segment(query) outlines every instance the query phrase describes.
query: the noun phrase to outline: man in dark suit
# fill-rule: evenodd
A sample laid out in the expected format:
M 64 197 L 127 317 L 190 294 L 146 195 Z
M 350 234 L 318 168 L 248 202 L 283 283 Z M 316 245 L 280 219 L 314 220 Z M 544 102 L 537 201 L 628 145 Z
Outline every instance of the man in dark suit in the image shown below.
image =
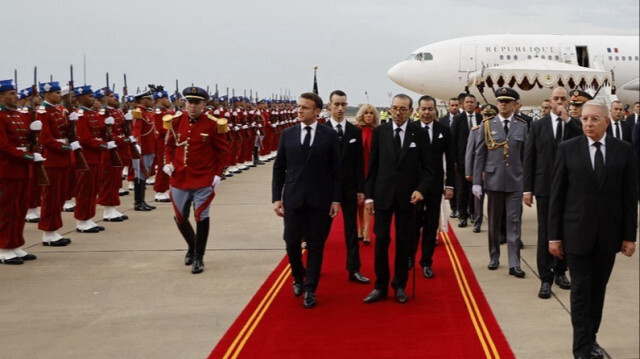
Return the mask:
M 550 114 L 532 123 L 526 144 L 524 162 L 524 186 L 523 201 L 525 205 L 532 207 L 534 194 L 537 201 L 538 236 L 537 251 L 537 266 L 541 285 L 538 296 L 543 299 L 551 298 L 551 286 L 555 278 L 556 284 L 563 289 L 570 289 L 570 283 L 565 274 L 566 270 L 566 262 L 551 255 L 548 250 L 548 231 L 547 224 L 549 209 L 549 197 L 551 189 L 551 180 L 553 172 L 553 166 L 558 145 L 562 142 L 582 134 L 582 128 L 570 120 L 567 111 L 569 102 L 567 90 L 562 87 L 556 87 L 552 92 L 550 102 L 552 109 Z
M 458 227 L 466 227 L 468 218 L 473 208 L 473 198 L 471 192 L 471 188 L 472 184 L 465 179 L 465 157 L 468 137 L 471 128 L 482 123 L 482 115 L 475 113 L 476 103 L 476 97 L 468 93 L 464 99 L 463 105 L 464 111 L 454 118 L 451 128 L 456 160 L 456 192 L 459 222 Z
M 347 249 L 346 267 L 349 273 L 349 280 L 368 285 L 369 279 L 360 273 L 361 263 L 359 253 L 359 245 L 357 229 L 357 215 L 358 205 L 364 203 L 364 161 L 362 139 L 362 130 L 345 120 L 345 112 L 347 105 L 347 96 L 343 91 L 337 90 L 331 93 L 329 99 L 329 109 L 331 116 L 325 125 L 336 131 L 340 147 L 343 181 L 343 187 L 341 205 L 343 215 L 345 240 Z
M 519 100 L 516 104 L 516 108 L 515 115 L 524 120 L 527 124 L 527 128 L 529 129 L 533 120 L 533 118 L 519 111 L 521 110 L 522 104 Z
M 632 145 L 633 147 L 636 160 L 636 168 L 639 172 L 640 173 L 640 122 L 639 122 L 634 125 L 633 129 L 632 138 Z M 638 200 L 640 201 L 640 175 L 638 177 L 639 181 L 638 182 L 638 190 L 639 196 Z
M 439 118 L 438 122 L 450 128 L 454 117 L 459 114 L 459 102 L 457 98 L 453 97 L 448 100 L 447 107 L 447 113 L 443 116 Z
M 584 104 L 582 115 L 582 127 L 586 136 L 580 136 L 563 143 L 558 148 L 551 187 L 549 222 L 549 252 L 560 258 L 566 257 L 572 280 L 570 300 L 573 331 L 573 353 L 576 358 L 604 358 L 602 350 L 595 340 L 601 322 L 605 292 L 617 252 L 630 256 L 634 253 L 638 221 L 637 212 L 637 177 L 631 145 L 605 134 L 609 122 L 607 106 L 594 100 Z
M 635 111 L 626 117 L 626 121 L 632 125 L 632 128 L 636 124 L 640 122 L 640 102 L 635 102 L 633 108 L 634 110 Z
M 392 100 L 391 110 L 393 121 L 375 128 L 373 132 L 369 164 L 365 186 L 366 201 L 365 208 L 369 215 L 375 214 L 374 231 L 376 235 L 375 252 L 375 270 L 376 276 L 375 289 L 363 300 L 367 303 L 372 303 L 386 298 L 390 279 L 388 252 L 390 241 L 391 218 L 395 215 L 395 275 L 390 285 L 395 289 L 395 300 L 404 304 L 408 299 L 405 291 L 408 275 L 410 248 L 413 242 L 414 228 L 415 204 L 423 199 L 433 175 L 428 165 L 426 135 L 420 126 L 407 120 L 413 111 L 411 98 L 404 94 L 398 94 Z
M 295 296 L 300 296 L 304 290 L 304 308 L 313 308 L 316 304 L 315 292 L 319 282 L 324 246 L 330 229 L 331 219 L 339 213 L 342 190 L 342 176 L 340 162 L 340 149 L 336 132 L 327 127 L 318 124 L 317 118 L 322 108 L 322 100 L 318 95 L 311 93 L 303 93 L 298 102 L 298 118 L 300 125 L 285 129 L 280 136 L 278 151 L 273 169 L 272 192 L 272 200 L 276 214 L 284 218 L 284 238 L 294 281 L 293 290 Z M 307 244 L 307 269 L 303 266 L 300 247 L 303 237 Z
M 411 260 L 415 257 L 420 241 L 420 229 L 422 229 L 422 248 L 420 264 L 422 268 L 423 274 L 426 278 L 432 278 L 434 274 L 432 268 L 432 259 L 435 247 L 440 214 L 443 191 L 445 199 L 449 199 L 453 196 L 454 172 L 454 152 L 450 129 L 435 120 L 437 113 L 436 101 L 433 97 L 426 95 L 420 98 L 418 102 L 418 110 L 421 126 L 425 132 L 429 164 L 434 176 L 432 184 L 424 195 L 424 200 L 418 203 L 416 207 L 416 233 Z M 446 167 L 446 177 L 443 165 L 443 155 L 445 155 Z
M 632 141 L 632 133 L 633 127 L 630 122 L 623 121 L 624 117 L 624 108 L 621 102 L 616 100 L 611 103 L 610 108 L 611 122 L 607 129 L 607 135 L 612 136 L 618 139 L 623 140 L 629 143 L 633 142 Z

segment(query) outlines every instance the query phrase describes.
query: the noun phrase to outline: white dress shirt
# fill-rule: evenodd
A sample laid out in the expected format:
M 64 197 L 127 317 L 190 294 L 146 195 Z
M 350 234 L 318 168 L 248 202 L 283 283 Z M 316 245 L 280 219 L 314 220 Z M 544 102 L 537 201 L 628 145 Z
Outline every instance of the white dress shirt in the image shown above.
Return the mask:
M 315 121 L 313 123 L 309 125 L 311 127 L 310 134 L 311 138 L 310 139 L 310 147 L 313 143 L 318 123 L 319 122 Z M 307 131 L 305 129 L 306 125 L 304 123 L 300 123 L 301 127 L 301 132 L 300 143 L 302 144 L 304 143 L 304 139 L 306 135 Z

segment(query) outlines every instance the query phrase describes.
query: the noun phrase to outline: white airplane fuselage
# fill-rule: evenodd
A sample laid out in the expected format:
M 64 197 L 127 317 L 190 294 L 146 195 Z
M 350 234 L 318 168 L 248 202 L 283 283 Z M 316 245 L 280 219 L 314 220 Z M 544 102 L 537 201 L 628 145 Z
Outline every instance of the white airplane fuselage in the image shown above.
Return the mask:
M 452 39 L 427 45 L 414 51 L 409 58 L 393 66 L 388 72 L 388 77 L 397 84 L 419 94 L 427 94 L 443 100 L 453 97 L 464 91 L 470 74 L 478 71 L 485 67 L 493 67 L 536 58 L 600 70 L 613 71 L 617 97 L 626 105 L 639 101 L 638 80 L 640 70 L 639 55 L 639 36 L 520 35 L 483 35 Z M 526 91 L 516 88 L 521 96 L 521 102 L 526 106 L 537 106 L 551 94 L 551 88 L 536 88 Z M 475 95 L 479 101 L 484 102 L 476 86 L 469 86 L 469 91 Z M 488 102 L 496 101 L 490 88 L 483 91 Z M 535 69 L 531 69 L 531 76 L 535 76 Z

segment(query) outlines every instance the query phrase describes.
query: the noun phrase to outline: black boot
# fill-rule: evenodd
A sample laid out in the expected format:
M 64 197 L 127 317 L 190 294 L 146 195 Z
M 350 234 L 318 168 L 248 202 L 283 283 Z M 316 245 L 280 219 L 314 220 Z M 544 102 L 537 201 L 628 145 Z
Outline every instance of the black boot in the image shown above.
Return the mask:
M 253 162 L 256 165 L 264 165 L 265 163 L 266 162 L 262 162 L 259 158 L 259 149 L 258 147 L 254 147 L 253 156 L 254 159 Z
M 195 247 L 194 256 L 193 266 L 191 272 L 194 274 L 201 273 L 204 269 L 203 257 L 204 255 L 208 238 L 210 222 L 210 218 L 207 218 L 198 222 L 197 222 Z
M 185 240 L 188 246 L 188 250 L 185 256 L 184 261 L 185 265 L 191 265 L 193 262 L 194 252 L 194 248 L 196 237 L 196 235 L 189 221 L 185 220 L 183 223 L 179 223 L 176 217 L 173 217 L 181 234 Z
M 148 211 L 152 210 L 143 205 L 144 204 L 142 199 L 144 195 L 143 189 L 144 184 L 139 178 L 135 178 L 134 181 L 134 210 L 137 211 Z M 142 187 L 141 185 L 142 182 Z
M 146 180 L 140 179 L 138 179 L 140 183 L 141 193 L 141 199 L 140 197 L 143 206 L 147 208 L 147 210 L 153 210 L 157 208 L 154 206 L 149 205 L 145 200 L 146 184 Z

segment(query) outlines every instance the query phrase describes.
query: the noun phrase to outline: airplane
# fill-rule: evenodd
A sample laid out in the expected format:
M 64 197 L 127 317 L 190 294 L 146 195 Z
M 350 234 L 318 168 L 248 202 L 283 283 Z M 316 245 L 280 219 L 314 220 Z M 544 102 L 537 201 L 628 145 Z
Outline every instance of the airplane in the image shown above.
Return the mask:
M 523 35 L 484 35 L 458 38 L 429 44 L 416 50 L 405 60 L 395 65 L 386 74 L 394 83 L 419 94 L 428 94 L 442 100 L 451 98 L 468 89 L 481 102 L 496 103 L 492 89 L 504 86 L 512 87 L 520 93 L 522 106 L 538 106 L 548 97 L 555 86 L 560 85 L 569 90 L 580 87 L 609 103 L 617 97 L 622 103 L 631 105 L 640 100 L 639 77 L 639 36 Z

